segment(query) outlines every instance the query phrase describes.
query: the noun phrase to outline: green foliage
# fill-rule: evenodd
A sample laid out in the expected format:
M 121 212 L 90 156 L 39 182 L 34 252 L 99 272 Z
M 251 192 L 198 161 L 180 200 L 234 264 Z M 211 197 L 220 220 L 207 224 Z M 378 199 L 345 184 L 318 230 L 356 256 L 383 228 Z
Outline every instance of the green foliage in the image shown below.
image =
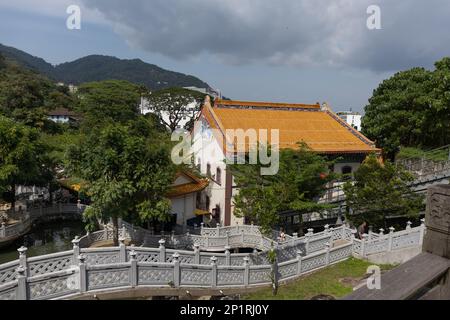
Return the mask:
M 15 200 L 15 186 L 19 184 L 26 185 L 35 185 L 44 186 L 53 179 L 49 166 L 49 160 L 47 157 L 48 146 L 40 140 L 39 133 L 36 129 L 31 128 L 15 123 L 13 120 L 0 116 L 0 194 L 3 193 L 3 198 L 13 203 Z
M 94 127 L 103 125 L 107 123 L 119 123 L 123 124 L 128 121 L 136 119 L 139 113 L 139 107 L 142 89 L 141 87 L 126 81 L 112 80 L 105 81 L 86 83 L 79 87 L 77 93 L 79 100 L 76 110 L 84 115 L 83 128 L 84 131 L 89 131 Z
M 86 212 L 86 216 L 105 219 L 112 218 L 114 224 L 120 216 L 139 223 L 153 220 L 166 221 L 170 207 L 168 200 L 164 197 L 174 177 L 175 169 L 171 161 L 168 141 L 168 137 L 156 131 L 154 125 L 147 119 L 140 116 L 137 120 L 131 121 L 125 125 L 110 124 L 92 131 L 81 145 L 71 147 L 67 155 L 68 168 L 72 174 L 85 180 L 88 185 L 86 192 L 90 195 L 92 202 L 92 208 Z M 117 228 L 115 228 L 115 240 L 117 240 Z
M 153 92 L 146 96 L 150 107 L 154 110 L 161 122 L 165 125 L 173 132 L 178 127 L 180 122 L 185 118 L 189 120 L 185 128 L 189 130 L 193 125 L 196 116 L 200 110 L 200 107 L 206 95 L 199 92 L 181 88 L 170 88 Z M 163 119 L 162 114 L 165 113 L 169 113 L 169 119 Z
M 366 159 L 354 174 L 354 182 L 349 181 L 344 184 L 344 190 L 346 197 L 347 206 L 353 210 L 353 214 L 346 217 L 357 225 L 364 221 L 373 226 L 386 228 L 386 217 L 390 215 L 411 217 L 417 217 L 423 206 L 423 196 L 414 192 L 409 188 L 408 183 L 414 180 L 414 177 L 408 172 L 388 161 L 383 164 L 379 161 L 375 155 L 369 155 Z
M 51 121 L 47 119 L 47 112 L 57 107 L 70 107 L 73 102 L 73 100 L 64 87 L 59 87 L 46 78 L 42 76 L 20 67 L 6 60 L 3 68 L 0 68 L 0 113 L 17 121 L 32 127 L 50 131 L 54 130 L 54 125 Z
M 362 126 L 363 133 L 369 138 L 375 140 L 378 146 L 384 149 L 388 156 L 392 159 L 401 146 L 406 147 L 429 148 L 442 146 L 450 143 L 450 58 L 445 58 L 435 63 L 436 68 L 433 72 L 420 68 L 414 68 L 410 70 L 399 72 L 389 79 L 383 81 L 374 92 L 365 109 Z
M 236 183 L 239 188 L 239 193 L 234 197 L 235 215 L 239 217 L 245 217 L 259 225 L 265 233 L 269 233 L 279 220 L 279 212 L 287 210 L 295 210 L 301 213 L 319 211 L 329 207 L 318 203 L 316 199 L 323 194 L 325 184 L 332 180 L 334 176 L 330 172 L 329 168 L 331 164 L 321 156 L 311 151 L 304 143 L 298 150 L 286 149 L 280 150 L 279 165 L 279 172 L 275 175 L 262 176 L 260 172 L 261 164 L 235 164 L 230 166 Z

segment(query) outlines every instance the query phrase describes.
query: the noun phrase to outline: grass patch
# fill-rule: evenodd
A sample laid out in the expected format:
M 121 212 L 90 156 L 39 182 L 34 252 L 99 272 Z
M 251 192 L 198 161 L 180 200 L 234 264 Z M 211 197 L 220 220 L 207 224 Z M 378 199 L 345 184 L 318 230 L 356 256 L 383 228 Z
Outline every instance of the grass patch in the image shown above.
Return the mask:
M 366 275 L 367 267 L 375 264 L 359 259 L 351 258 L 344 261 L 328 267 L 289 283 L 279 287 L 277 296 L 273 296 L 270 287 L 259 290 L 249 294 L 243 295 L 240 299 L 247 300 L 306 300 L 321 294 L 330 295 L 336 298 L 343 297 L 352 292 L 353 288 L 353 282 L 361 279 Z M 379 265 L 382 271 L 391 269 L 395 267 L 394 265 Z

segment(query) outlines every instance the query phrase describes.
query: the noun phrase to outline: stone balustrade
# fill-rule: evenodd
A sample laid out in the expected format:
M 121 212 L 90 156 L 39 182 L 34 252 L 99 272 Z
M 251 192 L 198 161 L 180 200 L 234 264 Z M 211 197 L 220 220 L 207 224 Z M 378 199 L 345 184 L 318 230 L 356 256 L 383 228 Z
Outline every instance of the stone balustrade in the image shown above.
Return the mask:
M 7 226 L 3 223 L 0 227 L 0 245 L 3 241 L 6 243 L 19 237 L 28 232 L 33 222 L 37 220 L 56 216 L 69 215 L 74 215 L 81 216 L 84 211 L 85 207 L 84 205 L 70 204 L 66 204 L 61 203 L 48 207 L 42 207 L 30 208 L 22 215 L 18 218 L 20 219 L 17 223 Z
M 159 236 L 158 245 L 154 247 L 125 246 L 125 237 L 130 235 L 125 223 L 121 229 L 120 246 L 110 248 L 86 248 L 90 244 L 112 238 L 112 230 L 106 229 L 73 240 L 73 250 L 29 258 L 26 253 L 26 248 L 19 248 L 19 259 L 5 264 L 0 265 L 0 300 L 19 299 L 37 300 L 42 299 L 64 299 L 74 297 L 81 294 L 114 289 L 130 289 L 139 287 L 210 288 L 247 288 L 271 283 L 271 270 L 277 270 L 277 280 L 287 280 L 346 259 L 352 256 L 364 256 L 376 246 L 379 239 L 387 239 L 387 246 L 382 250 L 391 250 L 421 243 L 425 229 L 423 225 L 412 229 L 409 224 L 406 229 L 398 232 L 391 231 L 388 235 L 378 234 L 371 241 L 354 239 L 355 230 L 342 226 L 338 228 L 325 228 L 324 232 L 315 233 L 311 230 L 303 237 L 292 236 L 281 244 L 261 235 L 257 226 L 249 226 L 206 228 L 198 235 L 187 235 L 192 238 L 200 237 L 209 241 L 198 243 L 192 241 L 193 250 L 183 250 L 168 248 L 169 240 L 173 235 Z M 212 244 L 215 249 L 219 245 L 211 239 L 221 239 L 217 242 L 222 245 L 223 234 L 238 237 L 237 245 L 249 247 L 252 243 L 263 251 L 249 254 L 233 254 L 229 245 L 223 247 L 224 253 L 205 252 L 201 250 L 202 245 Z M 267 252 L 272 246 L 277 254 L 276 268 L 268 262 Z M 259 236 L 259 242 L 246 241 L 247 230 L 254 230 L 252 236 Z M 348 240 L 339 245 L 335 245 L 337 240 Z M 217 229 L 214 234 L 211 229 Z

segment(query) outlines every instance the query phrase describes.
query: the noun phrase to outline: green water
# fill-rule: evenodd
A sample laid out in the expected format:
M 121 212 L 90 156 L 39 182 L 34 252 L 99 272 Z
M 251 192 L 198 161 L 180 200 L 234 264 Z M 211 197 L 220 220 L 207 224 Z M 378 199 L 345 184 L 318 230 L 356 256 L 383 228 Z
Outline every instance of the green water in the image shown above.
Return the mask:
M 41 224 L 33 228 L 30 233 L 23 237 L 7 247 L 0 248 L 0 264 L 3 263 L 18 259 L 18 255 L 17 248 L 23 245 L 28 248 L 27 253 L 28 257 L 58 252 L 72 249 L 72 244 L 71 242 L 75 236 L 80 236 L 85 234 L 84 228 L 81 221 L 59 221 L 61 222 L 56 222 Z

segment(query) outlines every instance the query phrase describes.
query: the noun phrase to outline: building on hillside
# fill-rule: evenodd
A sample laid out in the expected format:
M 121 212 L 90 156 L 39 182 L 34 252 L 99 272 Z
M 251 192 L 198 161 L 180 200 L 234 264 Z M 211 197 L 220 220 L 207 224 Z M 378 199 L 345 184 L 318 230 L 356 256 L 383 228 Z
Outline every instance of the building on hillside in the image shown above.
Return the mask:
M 78 117 L 77 114 L 65 108 L 58 108 L 53 110 L 48 113 L 48 119 L 56 123 L 74 123 L 78 121 Z
M 342 111 L 335 113 L 348 124 L 354 128 L 359 131 L 361 131 L 361 121 L 362 117 L 360 113 L 352 111 L 350 107 L 350 111 Z
M 201 173 L 209 177 L 211 185 L 205 190 L 208 201 L 207 211 L 211 211 L 213 217 L 223 225 L 243 224 L 243 220 L 233 215 L 233 197 L 238 191 L 233 182 L 233 178 L 225 163 L 224 159 L 236 158 L 236 154 L 230 154 L 228 146 L 232 145 L 231 150 L 235 150 L 237 140 L 229 141 L 226 136 L 226 130 L 231 129 L 241 129 L 245 131 L 249 129 L 279 129 L 279 148 L 297 148 L 299 142 L 304 142 L 313 150 L 332 159 L 343 158 L 334 165 L 333 171 L 341 173 L 350 173 L 357 169 L 368 153 L 375 152 L 379 154 L 381 150 L 376 148 L 372 142 L 332 112 L 330 107 L 325 104 L 321 107 L 318 103 L 313 105 L 260 102 L 251 102 L 224 100 L 216 100 L 213 107 L 207 97 L 195 125 L 192 133 L 194 161 Z

